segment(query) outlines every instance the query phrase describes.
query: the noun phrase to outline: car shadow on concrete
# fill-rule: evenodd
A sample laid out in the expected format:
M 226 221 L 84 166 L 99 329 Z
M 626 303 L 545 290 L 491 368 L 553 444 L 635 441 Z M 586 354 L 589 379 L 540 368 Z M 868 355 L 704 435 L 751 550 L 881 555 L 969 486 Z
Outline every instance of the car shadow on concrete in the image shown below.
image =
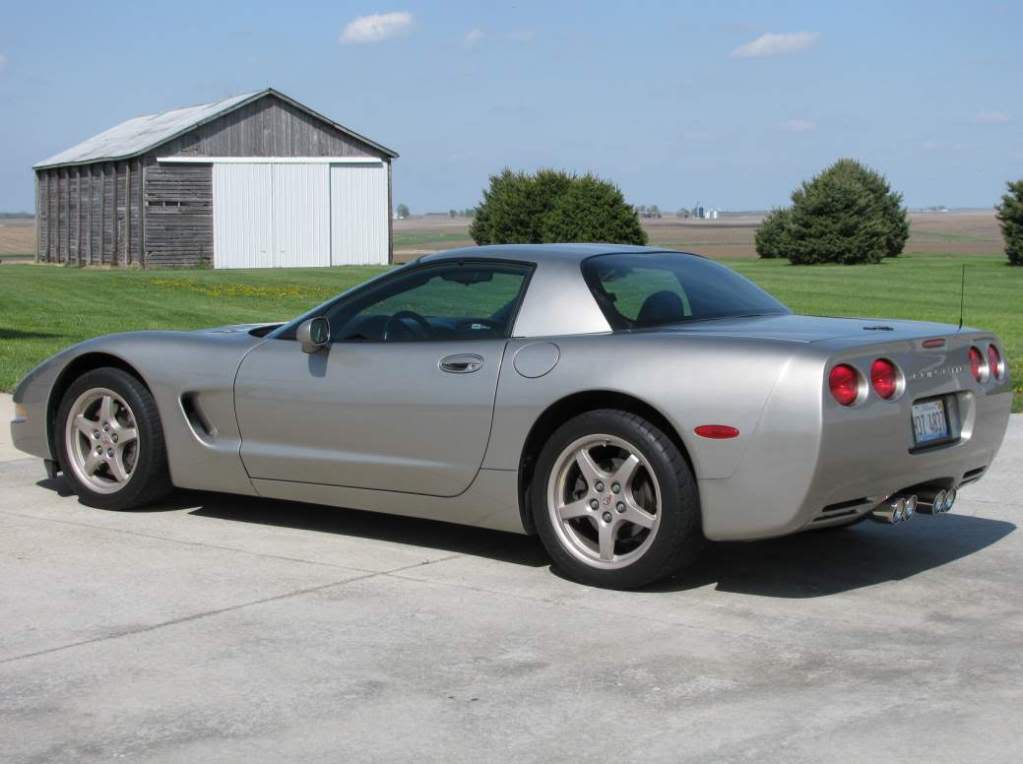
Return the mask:
M 1017 529 L 1013 523 L 952 513 L 938 516 L 921 515 L 895 527 L 867 521 L 852 527 L 809 532 L 764 541 L 709 544 L 701 557 L 674 579 L 645 589 L 654 592 L 673 592 L 713 585 L 720 591 L 784 598 L 820 597 L 911 577 L 961 559 L 992 545 Z M 188 511 L 189 515 L 401 543 L 532 567 L 550 566 L 550 561 L 538 538 L 441 522 L 277 500 L 179 490 L 163 503 L 141 511 Z M 62 477 L 41 481 L 37 484 L 66 496 L 72 495 Z
M 829 595 L 912 577 L 971 555 L 999 541 L 1017 529 L 1012 522 L 954 514 L 937 516 L 920 515 L 907 523 L 891 526 L 869 521 L 850 527 L 804 533 L 762 541 L 711 544 L 698 562 L 672 580 L 651 588 L 655 591 L 680 591 L 713 584 L 721 591 L 784 598 L 809 598 Z
M 550 563 L 538 540 L 532 537 L 440 522 L 385 514 L 269 499 L 245 498 L 215 494 L 190 493 L 190 515 L 274 526 L 400 543 L 459 554 L 484 557 L 513 564 L 537 567 Z

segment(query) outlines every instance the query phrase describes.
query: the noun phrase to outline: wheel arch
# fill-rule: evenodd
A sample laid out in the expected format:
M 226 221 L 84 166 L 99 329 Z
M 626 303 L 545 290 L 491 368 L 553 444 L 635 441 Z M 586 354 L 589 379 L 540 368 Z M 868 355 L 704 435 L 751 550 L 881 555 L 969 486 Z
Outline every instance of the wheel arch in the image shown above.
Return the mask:
M 554 402 L 543 411 L 533 424 L 524 442 L 519 461 L 518 483 L 519 508 L 521 521 L 528 534 L 536 533 L 529 504 L 529 489 L 538 457 L 549 436 L 565 421 L 585 412 L 600 409 L 616 409 L 642 417 L 659 428 L 672 440 L 695 475 L 692 459 L 677 429 L 666 416 L 655 407 L 639 398 L 623 392 L 610 390 L 592 390 L 573 393 Z
M 59 453 L 54 437 L 55 421 L 60 404 L 65 394 L 74 381 L 86 373 L 101 368 L 116 368 L 136 378 L 148 391 L 153 392 L 146 380 L 136 368 L 120 357 L 104 352 L 89 352 L 76 357 L 69 362 L 60 373 L 51 388 L 47 404 L 47 438 L 50 451 L 56 461 Z

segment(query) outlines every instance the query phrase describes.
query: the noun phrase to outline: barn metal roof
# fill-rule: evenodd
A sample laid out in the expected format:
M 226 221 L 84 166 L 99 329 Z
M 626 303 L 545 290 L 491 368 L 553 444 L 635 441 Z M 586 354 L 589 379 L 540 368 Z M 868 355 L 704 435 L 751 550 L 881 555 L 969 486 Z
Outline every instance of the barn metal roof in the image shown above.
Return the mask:
M 372 147 L 393 158 L 399 156 L 395 152 L 325 117 L 282 93 L 269 89 L 242 94 L 210 103 L 170 110 L 156 114 L 132 118 L 34 165 L 38 169 L 128 159 L 142 154 L 199 126 L 267 95 L 272 94 L 309 115 Z

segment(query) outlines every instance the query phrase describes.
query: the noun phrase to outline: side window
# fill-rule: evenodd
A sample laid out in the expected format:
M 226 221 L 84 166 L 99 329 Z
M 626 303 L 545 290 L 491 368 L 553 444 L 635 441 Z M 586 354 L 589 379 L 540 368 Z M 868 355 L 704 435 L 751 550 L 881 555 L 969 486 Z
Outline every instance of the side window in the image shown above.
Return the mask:
M 365 293 L 355 295 L 334 306 L 326 315 L 331 325 L 331 335 L 334 341 L 428 341 L 496 338 L 507 337 L 530 269 L 526 266 L 512 263 L 506 264 L 453 263 L 419 269 L 386 281 Z

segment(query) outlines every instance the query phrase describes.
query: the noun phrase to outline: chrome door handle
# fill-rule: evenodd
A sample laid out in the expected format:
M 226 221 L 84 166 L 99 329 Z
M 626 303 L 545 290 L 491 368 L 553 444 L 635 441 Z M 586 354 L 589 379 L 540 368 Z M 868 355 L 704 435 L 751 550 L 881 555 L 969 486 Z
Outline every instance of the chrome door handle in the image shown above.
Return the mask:
M 481 356 L 475 354 L 468 353 L 452 355 L 442 358 L 439 363 L 439 367 L 443 372 L 460 374 L 477 372 L 482 367 L 484 360 Z

